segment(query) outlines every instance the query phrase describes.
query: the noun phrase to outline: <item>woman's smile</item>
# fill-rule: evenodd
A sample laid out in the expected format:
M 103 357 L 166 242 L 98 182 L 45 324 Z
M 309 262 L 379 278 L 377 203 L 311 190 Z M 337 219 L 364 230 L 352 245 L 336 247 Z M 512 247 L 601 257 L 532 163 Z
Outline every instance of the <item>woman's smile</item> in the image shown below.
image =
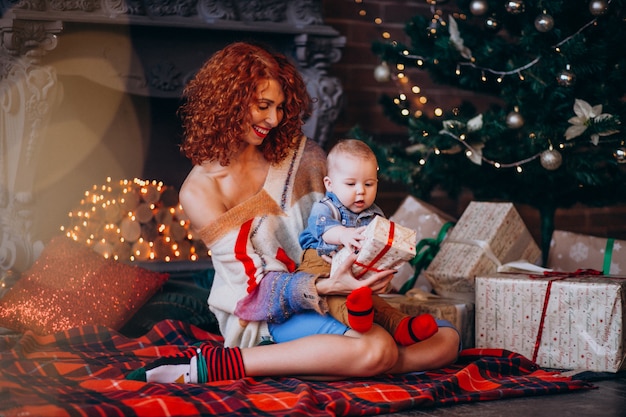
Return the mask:
M 264 139 L 268 134 L 270 130 L 270 129 L 263 128 L 257 125 L 253 125 L 253 130 L 258 137 L 262 139 Z

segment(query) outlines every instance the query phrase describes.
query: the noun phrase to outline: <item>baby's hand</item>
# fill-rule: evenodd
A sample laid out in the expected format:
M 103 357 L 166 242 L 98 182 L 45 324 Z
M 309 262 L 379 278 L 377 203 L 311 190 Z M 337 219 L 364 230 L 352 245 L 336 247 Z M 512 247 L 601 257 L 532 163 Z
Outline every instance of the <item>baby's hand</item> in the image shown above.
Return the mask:
M 362 234 L 366 226 L 356 228 L 344 228 L 340 238 L 342 245 L 349 248 L 353 251 L 358 251 L 361 247 L 361 241 L 365 238 Z

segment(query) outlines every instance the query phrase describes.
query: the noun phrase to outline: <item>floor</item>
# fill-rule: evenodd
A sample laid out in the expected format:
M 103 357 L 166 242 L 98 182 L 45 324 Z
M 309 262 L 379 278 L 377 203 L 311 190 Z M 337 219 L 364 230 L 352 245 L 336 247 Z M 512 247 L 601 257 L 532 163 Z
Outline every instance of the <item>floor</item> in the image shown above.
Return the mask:
M 591 381 L 598 389 L 552 395 L 528 397 L 463 404 L 451 406 L 412 410 L 404 412 L 385 415 L 389 417 L 438 417 L 442 416 L 451 417 L 572 417 L 626 417 L 626 374 L 621 377 L 596 381 Z

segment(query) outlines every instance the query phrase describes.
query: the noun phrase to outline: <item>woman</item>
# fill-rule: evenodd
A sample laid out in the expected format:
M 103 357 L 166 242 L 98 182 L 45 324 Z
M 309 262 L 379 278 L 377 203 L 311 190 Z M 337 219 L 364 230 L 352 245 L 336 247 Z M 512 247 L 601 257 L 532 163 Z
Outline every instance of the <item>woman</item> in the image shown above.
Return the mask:
M 129 378 L 160 382 L 184 381 L 197 382 L 253 376 L 297 376 L 315 378 L 341 378 L 413 371 L 440 367 L 455 361 L 459 346 L 459 334 L 451 327 L 443 328 L 433 337 L 409 347 L 399 347 L 388 333 L 376 326 L 364 334 L 356 332 L 326 315 L 327 307 L 320 295 L 347 294 L 358 287 L 369 286 L 374 293 L 382 292 L 392 277 L 392 271 L 382 271 L 365 280 L 357 281 L 349 271 L 354 255 L 330 277 L 320 277 L 304 272 L 294 272 L 301 255 L 298 237 L 305 226 L 311 206 L 324 194 L 325 155 L 318 145 L 302 136 L 302 123 L 309 116 L 311 102 L 304 83 L 294 65 L 281 55 L 250 43 L 234 43 L 213 55 L 185 89 L 185 104 L 180 108 L 185 134 L 182 150 L 194 165 L 180 190 L 180 201 L 193 228 L 211 251 L 215 276 L 208 303 L 216 316 L 225 341 L 225 348 L 193 347 L 183 357 L 163 358 L 132 374 Z M 249 303 L 264 306 L 242 320 L 235 312 L 244 311 Z

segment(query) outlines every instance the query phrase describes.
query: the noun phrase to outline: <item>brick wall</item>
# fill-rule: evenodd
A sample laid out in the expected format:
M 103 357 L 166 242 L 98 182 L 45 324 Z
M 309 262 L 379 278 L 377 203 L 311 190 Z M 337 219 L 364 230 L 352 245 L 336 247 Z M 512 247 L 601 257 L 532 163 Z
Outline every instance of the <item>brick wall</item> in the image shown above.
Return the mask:
M 410 17 L 420 13 L 431 16 L 430 7 L 425 0 L 361 0 L 323 0 L 325 22 L 347 38 L 341 61 L 332 66 L 332 74 L 340 78 L 345 89 L 345 104 L 335 127 L 335 138 L 344 137 L 353 126 L 358 124 L 379 141 L 396 140 L 406 135 L 406 129 L 388 120 L 383 114 L 378 100 L 383 93 L 394 96 L 398 93 L 400 87 L 394 82 L 377 82 L 373 76 L 374 68 L 381 62 L 371 51 L 372 40 L 382 39 L 382 31 L 389 31 L 392 39 L 409 44 L 403 26 Z M 557 210 L 555 228 L 593 235 L 626 239 L 626 205 L 607 207 L 587 207 L 579 205 L 570 208 Z M 411 76 L 413 82 L 420 86 L 428 97 L 430 106 L 451 106 L 472 94 L 432 83 L 426 74 L 415 71 Z M 378 201 L 387 215 L 391 215 L 406 195 L 401 186 L 394 184 L 381 184 Z M 437 192 L 432 197 L 430 203 L 458 218 L 473 197 L 468 193 L 453 201 L 441 192 Z M 518 210 L 536 239 L 540 241 L 540 226 L 539 213 L 532 207 L 519 205 Z M 477 108 L 488 105 L 489 99 L 477 96 L 479 104 Z M 383 23 L 379 25 L 373 22 L 376 17 L 382 18 Z M 443 3 L 443 7 L 453 7 L 453 1 Z M 365 17 L 358 13 L 362 10 L 366 11 Z M 615 192 L 626 192 L 623 188 Z

